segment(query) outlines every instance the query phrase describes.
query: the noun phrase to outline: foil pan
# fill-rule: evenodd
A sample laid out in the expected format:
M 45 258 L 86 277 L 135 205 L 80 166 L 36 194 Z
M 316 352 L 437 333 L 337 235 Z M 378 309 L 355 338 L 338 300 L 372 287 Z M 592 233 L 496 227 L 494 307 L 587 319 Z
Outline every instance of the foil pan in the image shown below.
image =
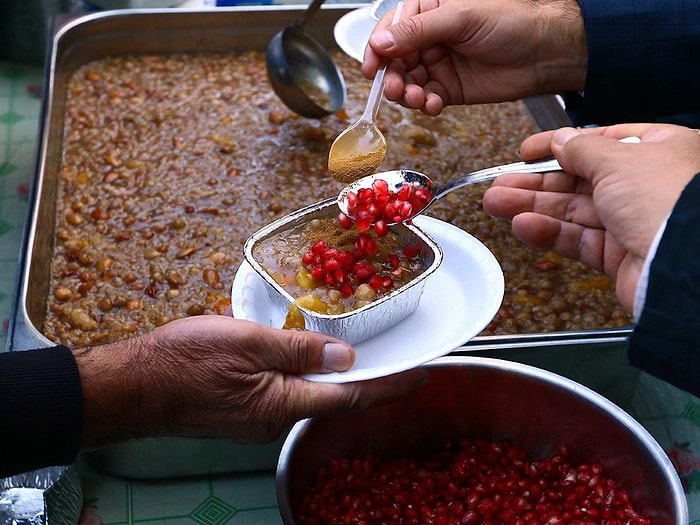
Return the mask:
M 418 246 L 421 259 L 425 262 L 425 270 L 409 282 L 374 301 L 353 311 L 334 315 L 320 313 L 301 307 L 300 311 L 304 317 L 306 329 L 332 335 L 353 344 L 367 340 L 401 321 L 417 309 L 427 279 L 440 265 L 443 259 L 442 251 L 431 237 L 414 225 L 399 224 L 392 229 L 405 243 Z M 335 198 L 331 198 L 300 209 L 273 222 L 254 233 L 247 241 L 244 247 L 244 255 L 246 260 L 265 282 L 266 289 L 272 303 L 281 309 L 286 310 L 294 299 L 270 274 L 254 256 L 254 250 L 272 236 L 292 230 L 314 219 L 330 218 L 336 216 L 338 212 Z
M 83 499 L 83 494 L 78 473 L 75 467 L 53 467 L 41 469 L 6 478 L 0 479 L 0 525 L 73 525 L 79 521 Z

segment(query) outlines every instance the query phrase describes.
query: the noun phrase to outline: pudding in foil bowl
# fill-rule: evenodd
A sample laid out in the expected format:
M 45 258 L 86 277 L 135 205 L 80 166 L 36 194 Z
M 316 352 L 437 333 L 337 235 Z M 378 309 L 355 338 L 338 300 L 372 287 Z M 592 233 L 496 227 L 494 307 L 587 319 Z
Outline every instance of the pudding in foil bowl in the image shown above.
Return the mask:
M 245 260 L 263 280 L 269 300 L 277 307 L 287 311 L 285 327 L 322 332 L 356 344 L 371 338 L 402 321 L 417 309 L 428 278 L 439 268 L 443 260 L 443 253 L 439 245 L 416 225 L 401 224 L 392 226 L 388 234 L 380 236 L 371 231 L 359 232 L 354 227 L 344 228 L 338 222 L 338 209 L 334 198 L 310 205 L 279 219 L 254 233 L 246 242 L 244 248 Z

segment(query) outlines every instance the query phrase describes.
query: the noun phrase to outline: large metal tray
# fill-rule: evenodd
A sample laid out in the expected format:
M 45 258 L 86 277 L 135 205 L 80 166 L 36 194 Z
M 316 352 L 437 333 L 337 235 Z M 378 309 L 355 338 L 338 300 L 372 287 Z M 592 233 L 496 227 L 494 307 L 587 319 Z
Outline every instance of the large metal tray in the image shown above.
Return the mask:
M 49 266 L 54 236 L 58 175 L 61 158 L 65 87 L 73 71 L 87 62 L 108 56 L 136 53 L 223 52 L 234 50 L 264 50 L 272 37 L 283 27 L 295 22 L 305 6 L 282 5 L 191 10 L 179 9 L 144 9 L 104 12 L 63 20 L 55 30 L 47 62 L 45 94 L 41 124 L 37 167 L 19 265 L 18 286 L 8 333 L 8 350 L 15 351 L 54 345 L 42 333 L 49 287 Z M 270 469 L 274 468 L 282 440 L 265 446 L 239 446 L 223 440 L 200 440 L 161 438 L 126 443 L 86 455 L 95 467 L 117 475 L 139 478 L 151 478 Z M 534 353 L 545 358 L 540 364 L 566 375 L 577 368 L 571 362 L 589 362 L 591 357 L 604 367 L 600 361 L 610 358 L 619 360 L 624 355 L 629 329 L 476 338 L 459 352 L 476 352 L 507 351 L 510 358 L 528 360 Z M 320 9 L 309 29 L 320 42 L 329 47 L 335 47 L 332 28 L 341 15 L 364 4 L 337 4 Z M 538 127 L 545 129 L 569 123 L 565 113 L 551 96 L 526 101 Z M 629 389 L 623 389 L 622 401 Z

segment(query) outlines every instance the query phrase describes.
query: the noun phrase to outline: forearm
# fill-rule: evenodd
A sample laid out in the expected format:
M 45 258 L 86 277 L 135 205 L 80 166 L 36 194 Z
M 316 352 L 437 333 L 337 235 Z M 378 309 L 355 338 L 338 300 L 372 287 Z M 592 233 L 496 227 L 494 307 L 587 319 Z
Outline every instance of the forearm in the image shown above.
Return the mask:
M 700 70 L 697 66 L 700 61 L 700 3 L 677 0 L 623 0 L 615 3 L 605 0 L 578 0 L 583 14 L 588 48 L 588 62 L 584 97 L 577 101 L 578 107 L 573 107 L 577 94 L 569 94 L 567 107 L 578 125 L 594 123 L 601 125 L 619 122 L 633 122 L 657 121 L 660 117 L 700 111 Z
M 700 229 L 700 173 L 688 184 L 670 216 L 649 271 L 648 287 L 643 309 L 630 341 L 630 363 L 695 395 L 700 395 L 700 243 L 698 238 Z

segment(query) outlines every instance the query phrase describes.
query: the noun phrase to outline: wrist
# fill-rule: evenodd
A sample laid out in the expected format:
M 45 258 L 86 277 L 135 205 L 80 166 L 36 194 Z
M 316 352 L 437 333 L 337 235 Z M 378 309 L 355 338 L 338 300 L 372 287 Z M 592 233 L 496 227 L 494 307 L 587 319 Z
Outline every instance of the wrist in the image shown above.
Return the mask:
M 140 343 L 136 340 L 127 340 L 100 346 L 73 350 L 80 374 L 83 391 L 83 430 L 81 447 L 84 451 L 112 443 L 142 437 L 145 427 L 152 423 L 143 414 L 143 401 L 148 398 L 147 386 L 143 378 L 149 374 L 135 363 L 135 357 L 139 352 Z
M 555 0 L 555 1 L 538 4 L 538 21 L 537 28 L 543 37 L 542 45 L 537 46 L 540 54 L 535 61 L 538 92 L 542 94 L 549 94 L 583 90 L 585 86 L 588 60 L 588 50 L 584 23 L 580 7 L 576 0 Z

